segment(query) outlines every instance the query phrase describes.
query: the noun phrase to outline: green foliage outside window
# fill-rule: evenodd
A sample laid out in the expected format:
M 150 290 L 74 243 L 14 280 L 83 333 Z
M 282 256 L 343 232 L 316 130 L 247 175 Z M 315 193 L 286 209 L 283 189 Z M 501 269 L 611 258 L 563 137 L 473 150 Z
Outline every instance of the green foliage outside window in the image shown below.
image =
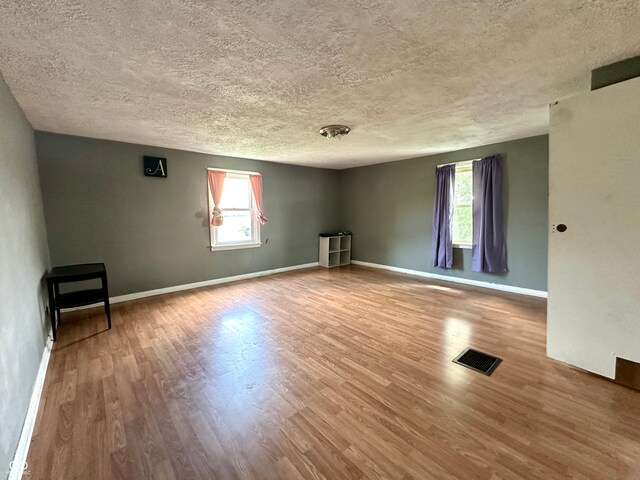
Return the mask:
M 472 211 L 471 207 L 458 207 L 454 209 L 453 235 L 454 243 L 472 243 Z
M 472 171 L 470 167 L 465 166 L 456 168 L 455 182 L 454 205 L 453 234 L 454 243 L 459 244 L 472 244 L 472 232 L 473 230 L 472 217 L 473 184 Z

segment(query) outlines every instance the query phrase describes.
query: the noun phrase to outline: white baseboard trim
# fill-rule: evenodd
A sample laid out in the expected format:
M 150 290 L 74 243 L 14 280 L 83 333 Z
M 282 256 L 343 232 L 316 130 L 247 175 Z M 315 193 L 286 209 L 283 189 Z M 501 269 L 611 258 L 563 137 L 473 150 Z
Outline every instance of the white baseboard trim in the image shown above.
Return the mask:
M 400 273 L 444 281 L 469 285 L 519 294 L 543 298 L 547 298 L 547 292 L 543 291 L 514 286 L 500 284 L 469 279 L 436 274 L 426 272 L 379 264 L 355 260 L 351 260 L 353 264 Z
M 20 437 L 9 473 L 8 480 L 20 480 L 28 469 L 26 462 L 29 448 L 36 421 L 48 365 L 53 345 L 51 334 L 48 334 L 47 339 L 32 393 L 27 412 Z
M 318 262 L 311 262 L 313 263 L 302 264 L 274 269 L 208 280 L 192 283 L 128 294 L 112 297 L 110 297 L 110 303 L 113 304 L 159 295 L 181 291 L 215 285 L 233 282 L 281 273 L 320 266 Z M 68 309 L 62 311 L 70 311 L 83 309 L 92 307 L 98 304 L 84 306 Z

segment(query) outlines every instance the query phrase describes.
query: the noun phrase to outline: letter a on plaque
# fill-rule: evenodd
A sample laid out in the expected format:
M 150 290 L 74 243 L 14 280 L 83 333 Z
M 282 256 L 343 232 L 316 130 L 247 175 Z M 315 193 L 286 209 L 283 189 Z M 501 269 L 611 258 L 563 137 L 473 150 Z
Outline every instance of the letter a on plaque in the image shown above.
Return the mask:
M 144 156 L 144 176 L 163 177 L 167 178 L 167 159 L 158 157 Z

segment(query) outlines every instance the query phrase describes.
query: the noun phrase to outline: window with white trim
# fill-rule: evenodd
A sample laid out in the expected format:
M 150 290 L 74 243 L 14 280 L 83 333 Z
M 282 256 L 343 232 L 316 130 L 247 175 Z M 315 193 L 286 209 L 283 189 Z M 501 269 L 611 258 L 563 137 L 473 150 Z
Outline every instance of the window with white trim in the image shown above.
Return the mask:
M 225 170 L 226 174 L 223 186 L 221 199 L 219 207 L 223 216 L 223 224 L 219 226 L 210 225 L 211 250 L 222 250 L 257 247 L 261 246 L 260 235 L 260 223 L 257 219 L 257 209 L 249 178 L 253 172 L 231 171 Z M 213 200 L 210 187 L 208 185 L 210 213 L 213 209 Z
M 452 232 L 454 246 L 461 248 L 469 248 L 472 246 L 473 222 L 473 176 L 472 161 L 456 162 L 455 169 L 454 204 Z

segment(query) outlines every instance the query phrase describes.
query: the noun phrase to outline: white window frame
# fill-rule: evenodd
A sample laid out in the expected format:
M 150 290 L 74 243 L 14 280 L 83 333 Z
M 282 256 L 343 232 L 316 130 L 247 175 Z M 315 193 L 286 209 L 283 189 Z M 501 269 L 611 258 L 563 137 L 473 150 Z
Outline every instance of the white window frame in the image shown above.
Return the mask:
M 455 165 L 457 175 L 459 167 L 462 170 L 470 170 L 472 174 L 472 183 L 473 181 L 473 162 L 480 159 L 472 159 L 463 161 L 451 163 L 453 165 Z M 460 242 L 459 239 L 453 239 L 453 247 L 463 249 L 472 249 L 472 242 Z M 454 203 L 453 207 L 455 212 L 456 206 L 471 207 L 471 216 L 472 230 L 473 228 L 473 203 L 469 204 L 455 204 L 455 196 L 454 194 Z M 453 225 L 452 228 L 453 231 Z
M 250 200 L 249 203 L 249 210 L 251 221 L 252 236 L 250 240 L 239 242 L 218 242 L 217 238 L 218 234 L 218 226 L 209 225 L 210 237 L 210 251 L 216 251 L 231 250 L 262 247 L 260 233 L 260 223 L 257 218 L 257 210 L 255 200 L 248 175 L 261 175 L 257 172 L 232 170 L 209 167 L 206 172 L 213 170 L 226 172 L 226 176 L 225 180 L 231 178 L 242 178 L 247 180 Z M 210 186 L 207 178 L 207 186 L 209 210 L 209 217 L 214 208 Z M 224 211 L 246 211 L 246 209 L 221 209 L 224 215 Z

